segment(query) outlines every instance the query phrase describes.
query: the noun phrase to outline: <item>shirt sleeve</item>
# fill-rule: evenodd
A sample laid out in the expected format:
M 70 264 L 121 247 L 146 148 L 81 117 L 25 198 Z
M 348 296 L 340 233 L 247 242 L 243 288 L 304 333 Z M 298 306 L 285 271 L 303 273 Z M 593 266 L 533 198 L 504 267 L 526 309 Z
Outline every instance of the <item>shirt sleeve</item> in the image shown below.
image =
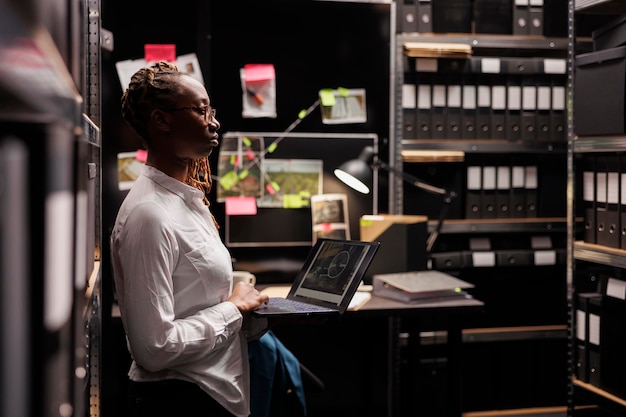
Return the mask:
M 187 317 L 176 318 L 174 307 L 175 297 L 172 277 L 180 252 L 173 229 L 169 224 L 167 213 L 156 205 L 144 203 L 135 208 L 128 218 L 126 223 L 134 226 L 120 236 L 116 250 L 123 276 L 123 288 L 116 289 L 123 292 L 124 304 L 120 304 L 131 353 L 137 364 L 152 372 L 187 364 L 212 354 L 233 342 L 241 328 L 244 317 L 234 304 L 226 301 L 202 308 Z

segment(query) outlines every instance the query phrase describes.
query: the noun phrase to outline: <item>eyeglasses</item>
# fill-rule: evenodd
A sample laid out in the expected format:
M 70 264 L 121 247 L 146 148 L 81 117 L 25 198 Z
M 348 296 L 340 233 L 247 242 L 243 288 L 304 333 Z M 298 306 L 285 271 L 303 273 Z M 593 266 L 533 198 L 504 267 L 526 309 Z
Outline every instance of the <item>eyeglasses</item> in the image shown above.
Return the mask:
M 208 105 L 203 105 L 199 106 L 189 106 L 170 108 L 165 108 L 161 110 L 169 111 L 192 110 L 200 115 L 202 115 L 207 122 L 216 118 L 216 109 L 212 108 Z

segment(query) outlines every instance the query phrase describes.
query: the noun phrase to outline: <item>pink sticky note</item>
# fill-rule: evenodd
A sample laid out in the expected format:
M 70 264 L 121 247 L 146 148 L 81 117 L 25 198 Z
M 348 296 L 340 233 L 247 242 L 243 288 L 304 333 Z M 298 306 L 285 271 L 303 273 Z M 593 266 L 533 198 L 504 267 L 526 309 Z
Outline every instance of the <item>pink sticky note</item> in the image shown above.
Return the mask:
M 253 197 L 247 197 L 227 197 L 225 201 L 225 211 L 226 215 L 256 215 L 257 213 L 256 199 Z
M 332 230 L 332 225 L 329 223 L 322 223 L 321 225 L 322 231 L 327 232 L 333 231 Z
M 273 64 L 245 64 L 244 67 L 245 81 L 249 83 L 250 82 L 263 81 L 270 80 L 275 78 L 275 70 Z
M 146 62 L 150 62 L 165 61 L 173 63 L 176 62 L 176 48 L 175 44 L 144 44 L 144 58 Z
M 146 163 L 147 161 L 148 154 L 147 150 L 139 149 L 136 152 L 136 160 L 140 162 Z

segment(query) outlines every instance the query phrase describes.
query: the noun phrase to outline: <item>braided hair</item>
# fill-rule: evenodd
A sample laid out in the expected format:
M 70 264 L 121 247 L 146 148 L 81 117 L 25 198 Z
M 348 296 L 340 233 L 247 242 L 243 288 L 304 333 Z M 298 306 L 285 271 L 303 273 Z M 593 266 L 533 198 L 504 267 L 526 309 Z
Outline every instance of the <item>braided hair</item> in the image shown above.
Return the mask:
M 179 80 L 188 75 L 178 70 L 177 66 L 169 62 L 161 61 L 147 67 L 141 68 L 132 77 L 128 87 L 123 94 L 121 100 L 121 112 L 124 119 L 139 136 L 145 147 L 149 149 L 151 140 L 147 129 L 152 111 L 157 108 L 175 107 L 175 100 L 182 92 Z M 185 183 L 203 192 L 204 197 L 203 201 L 208 207 L 210 204 L 207 197 L 212 187 L 212 180 L 208 156 L 201 159 L 189 160 Z

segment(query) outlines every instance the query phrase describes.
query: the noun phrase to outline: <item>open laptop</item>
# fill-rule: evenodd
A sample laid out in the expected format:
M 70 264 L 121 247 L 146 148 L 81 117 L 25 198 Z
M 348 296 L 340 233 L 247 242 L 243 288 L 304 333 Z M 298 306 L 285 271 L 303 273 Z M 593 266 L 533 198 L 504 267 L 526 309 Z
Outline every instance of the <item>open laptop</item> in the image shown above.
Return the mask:
M 368 268 L 380 244 L 379 242 L 367 242 L 352 240 L 346 240 L 319 238 L 311 249 L 286 298 L 270 297 L 269 302 L 253 311 L 254 315 L 261 317 L 291 317 L 295 315 L 342 315 L 347 308 Z

